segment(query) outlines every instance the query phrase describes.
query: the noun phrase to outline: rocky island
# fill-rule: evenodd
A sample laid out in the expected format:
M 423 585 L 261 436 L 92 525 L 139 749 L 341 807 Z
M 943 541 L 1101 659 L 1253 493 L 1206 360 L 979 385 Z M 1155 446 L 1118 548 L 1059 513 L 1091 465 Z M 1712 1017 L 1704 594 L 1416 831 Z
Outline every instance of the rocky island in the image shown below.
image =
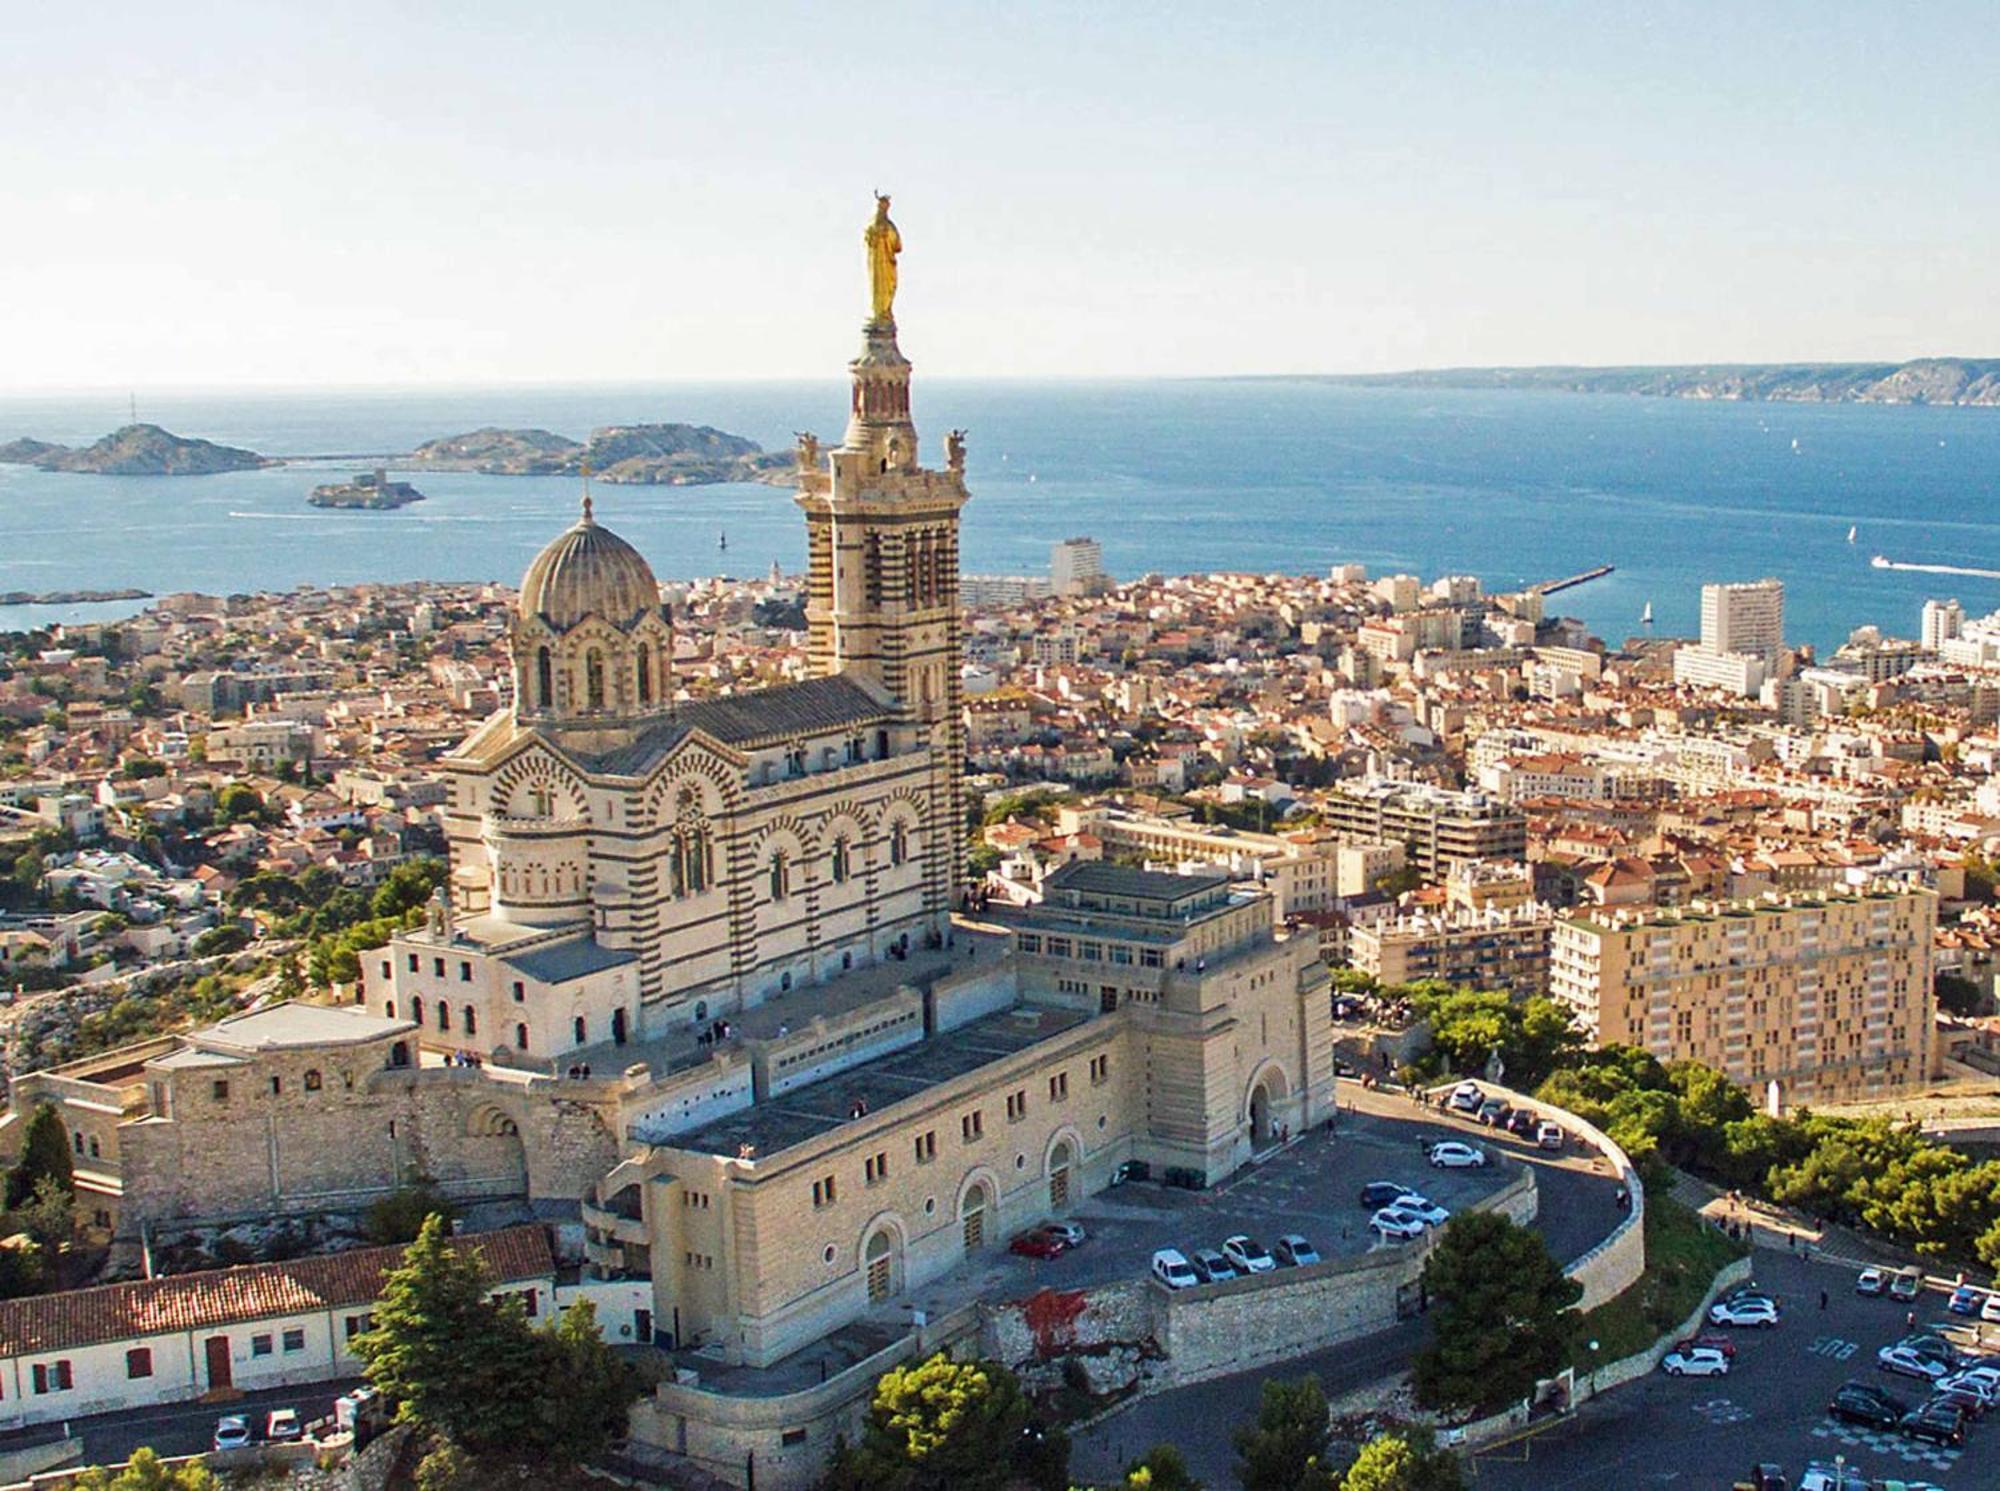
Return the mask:
M 1928 358 L 1893 364 L 1752 364 L 1703 366 L 1460 368 L 1407 371 L 1401 373 L 1309 376 L 1306 381 L 1363 386 L 1427 389 L 1510 389 L 1634 395 L 1723 401 L 1840 402 L 2000 407 L 2000 359 Z
M 359 473 L 350 482 L 323 484 L 314 488 L 307 500 L 311 506 L 333 509 L 377 511 L 394 510 L 425 499 L 424 495 L 407 482 L 389 480 L 385 469 L 378 468 L 370 472 Z
M 279 463 L 253 452 L 200 439 L 177 436 L 153 424 L 140 423 L 126 426 L 81 449 L 25 438 L 0 447 L 0 463 L 31 465 L 46 471 L 129 476 L 185 476 L 265 468 Z
M 729 482 L 783 483 L 796 468 L 793 455 L 766 452 L 755 441 L 706 426 L 667 423 L 604 427 L 594 431 L 585 443 L 540 428 L 508 429 L 489 427 L 424 443 L 409 458 L 416 465 L 441 470 L 471 471 L 489 475 L 579 475 L 586 462 L 595 478 L 611 484 L 656 485 L 695 485 Z

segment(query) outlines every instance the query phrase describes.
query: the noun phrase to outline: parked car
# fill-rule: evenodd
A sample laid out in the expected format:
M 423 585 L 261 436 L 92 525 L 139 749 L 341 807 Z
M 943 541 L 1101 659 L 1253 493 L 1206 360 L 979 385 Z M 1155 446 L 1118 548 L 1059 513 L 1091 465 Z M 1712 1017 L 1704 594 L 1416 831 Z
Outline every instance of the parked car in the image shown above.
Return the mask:
M 291 1408 L 279 1408 L 271 1411 L 267 1418 L 265 1436 L 267 1440 L 280 1443 L 300 1440 L 303 1436 L 303 1429 L 297 1411 Z
M 1224 1255 L 1239 1272 L 1247 1274 L 1274 1271 L 1277 1265 L 1269 1252 L 1258 1242 L 1246 1235 L 1238 1234 L 1225 1239 L 1222 1248 Z
M 1385 1237 L 1399 1240 L 1422 1236 L 1426 1230 L 1425 1224 L 1415 1217 L 1408 1214 L 1385 1209 L 1374 1214 L 1370 1221 L 1370 1226 Z
M 1881 1348 L 1877 1354 L 1877 1365 L 1882 1370 L 1919 1379 L 1928 1382 L 1935 1382 L 1947 1374 L 1949 1369 L 1945 1363 L 1906 1345 L 1896 1344 Z
M 1822 1461 L 1808 1463 L 1799 1481 L 1797 1491 L 1872 1491 L 1869 1478 L 1853 1467 Z
M 1958 1389 L 1944 1388 L 1941 1383 L 1930 1399 L 1930 1404 L 1949 1406 L 1959 1413 L 1966 1422 L 1971 1423 L 1982 1419 L 1992 1406 L 1992 1399 L 1969 1385 Z
M 1714 1376 L 1727 1375 L 1731 1367 L 1730 1359 L 1718 1350 L 1698 1347 L 1685 1352 L 1678 1349 L 1669 1353 L 1660 1364 L 1668 1376 Z
M 1313 1245 L 1302 1235 L 1286 1234 L 1279 1238 L 1274 1249 L 1275 1257 L 1280 1264 L 1293 1267 L 1301 1267 L 1318 1263 L 1322 1260 Z
M 1972 1316 L 1978 1314 L 1985 1292 L 1973 1286 L 1961 1284 L 1954 1288 L 1947 1302 L 1947 1308 L 1950 1312 L 1961 1315 Z
M 1746 1296 L 1738 1299 L 1721 1301 L 1711 1307 L 1708 1318 L 1711 1324 L 1725 1326 L 1755 1328 L 1771 1328 L 1779 1324 L 1779 1310 L 1775 1301 L 1757 1296 Z
M 1177 1290 L 1196 1287 L 1203 1282 L 1185 1256 L 1177 1248 L 1163 1248 L 1152 1254 L 1151 1273 L 1170 1290 Z
M 1836 1390 L 1828 1410 L 1833 1418 L 1843 1422 L 1877 1428 L 1894 1428 L 1910 1409 L 1910 1405 L 1866 1383 L 1850 1381 Z
M 1375 1181 L 1365 1185 L 1359 1193 L 1360 1204 L 1364 1207 L 1373 1210 L 1389 1205 L 1401 1197 L 1418 1195 L 1412 1188 L 1390 1181 Z
M 1478 1122 L 1485 1126 L 1496 1127 L 1504 1124 L 1505 1120 L 1513 1111 L 1511 1105 L 1499 1098 L 1487 1098 L 1479 1106 L 1475 1113 Z
M 1964 1417 L 1958 1410 L 1948 1405 L 1929 1403 L 1904 1416 L 1899 1425 L 1899 1431 L 1907 1437 L 1941 1445 L 1956 1446 L 1964 1441 Z
M 1541 1121 L 1536 1113 L 1531 1110 L 1523 1108 L 1516 1108 L 1507 1115 L 1505 1126 L 1508 1132 L 1518 1137 L 1533 1139 Z
M 1472 1168 L 1483 1167 L 1488 1163 L 1486 1153 L 1476 1146 L 1458 1141 L 1443 1141 L 1431 1147 L 1428 1157 L 1431 1164 L 1441 1168 Z
M 1855 1287 L 1857 1294 L 1871 1297 L 1883 1295 L 1887 1285 L 1887 1276 L 1881 1268 L 1870 1267 L 1863 1269 L 1857 1277 Z
M 1890 1280 L 1889 1293 L 1895 1299 L 1907 1302 L 1917 1300 L 1921 1287 L 1921 1276 L 1915 1268 L 1901 1270 Z
M 1448 1209 L 1430 1202 L 1420 1196 L 1411 1195 L 1400 1198 L 1384 1210 L 1414 1217 L 1428 1227 L 1442 1226 L 1449 1221 L 1451 1214 Z
M 2000 1367 L 1985 1365 L 1960 1368 L 1939 1382 L 1940 1387 L 1949 1388 L 1968 1383 L 1977 1383 L 1995 1399 L 2000 1399 Z
M 1148 1180 L 1150 1175 L 1150 1163 L 1142 1160 L 1126 1160 L 1114 1168 L 1108 1185 L 1116 1186 L 1131 1180 Z
M 1980 1310 L 1980 1318 L 1982 1322 L 2000 1322 L 2000 1292 L 1987 1294 Z
M 1215 1283 L 1227 1282 L 1239 1277 L 1237 1270 L 1219 1251 L 1212 1249 L 1198 1249 L 1191 1256 L 1190 1261 L 1198 1274 L 1202 1276 L 1204 1282 Z
M 1447 1101 L 1447 1106 L 1450 1110 L 1475 1114 L 1485 1100 L 1483 1092 L 1475 1083 L 1465 1082 L 1454 1089 Z
M 1567 1132 L 1558 1124 L 1551 1122 L 1542 1122 L 1536 1132 L 1536 1140 L 1538 1147 L 1546 1151 L 1561 1151 L 1567 1142 Z
M 1933 1332 L 1920 1331 L 1907 1334 L 1894 1344 L 1908 1347 L 1941 1363 L 1949 1369 L 1962 1365 L 1959 1352 L 1945 1337 Z
M 1067 1250 L 1062 1240 L 1045 1228 L 1036 1228 L 1015 1237 L 1009 1244 L 1009 1251 L 1016 1255 L 1043 1260 L 1053 1260 Z
M 1726 1333 L 1716 1332 L 1704 1332 L 1677 1342 L 1674 1350 L 1685 1351 L 1698 1347 L 1715 1349 L 1733 1360 L 1737 1350 L 1735 1340 Z
M 248 1417 L 244 1415 L 228 1415 L 218 1419 L 212 1437 L 212 1448 L 217 1451 L 243 1448 L 253 1441 Z
M 1075 1248 L 1086 1240 L 1087 1233 L 1081 1225 L 1073 1221 L 1059 1220 L 1044 1224 L 1042 1231 L 1061 1240 L 1066 1248 Z

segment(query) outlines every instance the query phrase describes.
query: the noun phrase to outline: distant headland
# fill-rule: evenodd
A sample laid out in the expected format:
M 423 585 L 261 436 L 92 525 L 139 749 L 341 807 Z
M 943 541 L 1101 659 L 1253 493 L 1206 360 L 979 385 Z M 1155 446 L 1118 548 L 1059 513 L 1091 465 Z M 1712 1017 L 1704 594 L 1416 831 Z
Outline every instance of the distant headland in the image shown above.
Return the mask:
M 314 507 L 349 510 L 384 511 L 397 509 L 425 499 L 424 495 L 409 483 L 389 480 L 385 470 L 379 469 L 358 474 L 349 482 L 324 484 L 314 488 L 307 500 Z
M 2000 407 L 2000 359 L 1925 358 L 1899 363 L 1824 363 L 1601 367 L 1561 366 L 1433 369 L 1380 374 L 1298 375 L 1287 380 L 1392 388 L 1469 390 L 1514 389 L 1752 402 L 1865 403 Z
M 203 475 L 268 467 L 279 462 L 250 451 L 208 441 L 177 436 L 154 424 L 136 423 L 118 429 L 89 446 L 79 449 L 32 439 L 20 439 L 0 446 L 0 463 L 30 465 L 48 471 L 127 476 L 170 476 Z

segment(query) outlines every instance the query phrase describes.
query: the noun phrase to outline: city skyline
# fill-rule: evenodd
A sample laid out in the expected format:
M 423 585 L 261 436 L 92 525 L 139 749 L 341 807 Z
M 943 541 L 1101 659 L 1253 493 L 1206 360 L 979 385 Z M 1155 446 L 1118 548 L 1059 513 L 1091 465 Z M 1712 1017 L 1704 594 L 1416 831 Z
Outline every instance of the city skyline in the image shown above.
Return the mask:
M 819 222 L 862 226 L 853 205 L 871 186 L 892 193 L 919 267 L 904 287 L 942 376 L 1016 376 L 1365 371 L 1455 365 L 1896 359 L 1993 351 L 2000 299 L 1980 265 L 1997 210 L 1962 186 L 1972 161 L 1953 122 L 1975 117 L 1996 44 L 1976 9 L 1933 6 L 1916 22 L 1855 7 L 1780 6 L 1746 17 L 1691 6 L 1632 20 L 1560 5 L 1498 15 L 1379 16 L 1284 7 L 1225 25 L 1179 10 L 1135 22 L 1027 10 L 1005 31 L 913 7 L 741 17 L 609 8 L 591 27 L 504 3 L 478 29 L 367 5 L 336 19 L 231 7 L 200 31 L 130 6 L 114 31 L 53 12 L 22 23 L 0 107 L 18 149 L 11 282 L 9 388 L 462 383 L 810 375 L 863 311 L 847 260 L 824 252 Z

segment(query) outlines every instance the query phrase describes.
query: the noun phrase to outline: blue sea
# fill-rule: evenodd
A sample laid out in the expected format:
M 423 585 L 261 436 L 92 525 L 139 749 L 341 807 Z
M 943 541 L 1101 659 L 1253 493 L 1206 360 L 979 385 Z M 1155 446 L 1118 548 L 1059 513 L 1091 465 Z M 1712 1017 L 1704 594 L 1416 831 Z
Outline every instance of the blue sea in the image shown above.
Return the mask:
M 1787 582 L 1788 636 L 1829 647 L 1864 622 L 1912 636 L 1924 598 L 1955 594 L 1974 615 L 2000 607 L 2000 581 L 1873 570 L 1868 557 L 2000 569 L 2000 410 L 1718 403 L 1554 393 L 1402 391 L 1284 381 L 982 382 L 924 378 L 919 368 L 916 415 L 933 462 L 948 427 L 970 431 L 963 560 L 969 573 L 1044 573 L 1052 540 L 1095 535 L 1114 575 L 1230 569 L 1304 572 L 1355 561 L 1378 573 L 1474 573 L 1495 590 L 1611 564 L 1615 574 L 1562 594 L 1558 606 L 1614 643 L 1633 633 L 1648 601 L 1662 636 L 1696 632 L 1701 583 L 1775 575 Z M 119 587 L 226 592 L 369 580 L 517 580 L 533 553 L 576 512 L 574 480 L 421 473 L 414 478 L 430 500 L 394 513 L 326 513 L 304 505 L 310 487 L 365 463 L 340 459 L 207 478 L 145 479 L 56 474 L 0 465 L 0 591 Z M 801 428 L 838 441 L 847 404 L 843 384 L 828 382 L 142 394 L 138 416 L 177 432 L 284 456 L 383 453 L 484 425 L 541 426 L 576 438 L 603 424 L 669 420 L 711 424 L 783 449 Z M 785 489 L 732 485 L 692 488 L 600 487 L 598 516 L 638 545 L 664 578 L 800 568 L 803 524 Z M 124 395 L 0 397 L 0 443 L 22 435 L 81 445 L 128 421 Z M 0 630 L 133 611 L 132 603 L 97 607 L 0 609 Z

